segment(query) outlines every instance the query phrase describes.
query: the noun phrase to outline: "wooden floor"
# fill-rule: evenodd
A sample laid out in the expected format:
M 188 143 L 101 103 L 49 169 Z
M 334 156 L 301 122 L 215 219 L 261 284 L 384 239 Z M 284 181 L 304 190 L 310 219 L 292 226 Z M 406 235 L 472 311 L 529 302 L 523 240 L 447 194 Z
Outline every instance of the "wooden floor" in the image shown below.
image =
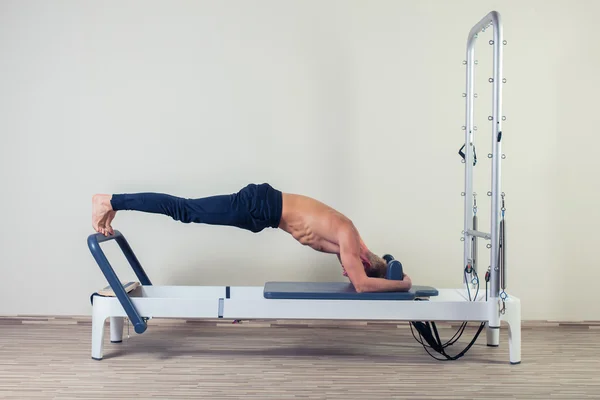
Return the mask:
M 181 399 L 185 398 L 230 399 L 520 399 L 600 399 L 600 324 L 582 325 L 536 324 L 523 326 L 522 365 L 509 365 L 505 328 L 501 334 L 500 348 L 486 347 L 484 333 L 468 354 L 459 361 L 441 362 L 433 360 L 413 338 L 407 324 L 340 322 L 264 322 L 256 321 L 233 324 L 229 321 L 150 321 L 148 330 L 140 336 L 132 332 L 128 340 L 126 326 L 123 344 L 112 344 L 106 339 L 103 361 L 93 361 L 90 356 L 90 320 L 85 318 L 0 318 L 0 399 L 119 399 L 142 398 Z M 447 325 L 441 329 L 442 338 L 448 338 L 455 332 Z M 460 340 L 460 349 L 473 334 L 472 329 Z

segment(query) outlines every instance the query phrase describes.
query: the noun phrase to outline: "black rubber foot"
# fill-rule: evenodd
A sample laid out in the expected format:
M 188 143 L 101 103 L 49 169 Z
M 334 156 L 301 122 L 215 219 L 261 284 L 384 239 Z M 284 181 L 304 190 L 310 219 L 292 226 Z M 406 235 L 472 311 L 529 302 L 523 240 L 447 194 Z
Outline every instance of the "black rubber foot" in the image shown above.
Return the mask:
M 92 357 L 93 360 L 100 361 L 103 359 L 101 358 Z
M 499 345 L 489 344 L 486 345 L 489 347 L 499 347 Z
M 112 341 L 111 339 L 111 343 L 122 343 L 122 340 L 116 341 Z
M 510 362 L 511 365 L 516 365 L 521 364 L 521 361 L 517 361 L 519 362 Z

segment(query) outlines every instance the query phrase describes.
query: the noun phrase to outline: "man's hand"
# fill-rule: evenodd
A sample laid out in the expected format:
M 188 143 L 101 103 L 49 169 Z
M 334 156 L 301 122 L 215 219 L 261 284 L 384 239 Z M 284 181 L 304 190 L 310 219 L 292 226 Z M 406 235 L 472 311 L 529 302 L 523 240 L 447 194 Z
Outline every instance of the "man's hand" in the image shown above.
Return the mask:
M 412 280 L 404 273 L 404 280 L 389 280 L 382 278 L 372 278 L 367 276 L 360 256 L 360 238 L 354 229 L 348 229 L 341 234 L 339 239 L 340 247 L 340 260 L 352 284 L 357 292 L 379 292 L 402 291 L 408 291 L 412 286 Z
M 382 278 L 377 278 L 365 277 L 364 279 L 357 282 L 352 282 L 357 292 L 404 292 L 409 291 L 412 287 L 412 282 L 410 278 L 402 280 L 390 280 Z

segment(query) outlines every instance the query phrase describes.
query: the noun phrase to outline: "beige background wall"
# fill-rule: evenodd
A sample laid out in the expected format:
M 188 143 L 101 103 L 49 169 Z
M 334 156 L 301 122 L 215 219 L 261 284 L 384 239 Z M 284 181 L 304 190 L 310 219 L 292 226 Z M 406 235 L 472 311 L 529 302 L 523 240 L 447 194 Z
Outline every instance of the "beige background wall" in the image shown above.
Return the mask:
M 448 288 L 461 286 L 463 165 L 456 153 L 463 141 L 464 107 L 464 55 L 467 34 L 472 25 L 494 8 L 503 14 L 505 33 L 505 105 L 503 190 L 507 193 L 510 291 L 522 299 L 524 319 L 600 319 L 595 288 L 600 277 L 597 258 L 600 191 L 597 178 L 599 167 L 598 102 L 600 49 L 595 17 L 600 11 L 600 3 L 592 1 L 251 1 L 0 1 L 0 177 L 2 184 L 0 246 L 0 314 L 88 314 L 90 293 L 106 285 L 85 244 L 91 231 L 91 197 L 94 193 L 156 191 L 191 197 L 234 192 L 249 182 L 268 182 L 281 190 L 311 195 L 349 214 L 374 252 L 396 254 L 416 283 Z M 120 212 L 114 225 L 126 235 L 155 284 L 261 285 L 267 280 L 343 280 L 336 258 L 303 248 L 284 233 L 272 230 L 256 235 L 231 228 L 181 224 L 163 216 Z M 477 109 L 479 163 L 476 172 L 482 222 L 488 218 L 489 153 L 490 30 L 478 46 Z M 123 279 L 132 277 L 113 243 L 106 247 Z

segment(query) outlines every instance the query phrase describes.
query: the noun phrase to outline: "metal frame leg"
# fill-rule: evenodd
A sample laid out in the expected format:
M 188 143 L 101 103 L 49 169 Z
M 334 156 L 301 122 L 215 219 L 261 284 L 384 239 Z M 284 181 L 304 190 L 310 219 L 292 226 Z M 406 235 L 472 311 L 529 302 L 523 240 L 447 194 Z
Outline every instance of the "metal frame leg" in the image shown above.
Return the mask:
M 105 322 L 108 316 L 102 309 L 94 305 L 92 313 L 92 349 L 91 353 L 92 359 L 97 360 L 101 360 L 103 357 L 103 346 L 104 338 Z
M 111 343 L 121 343 L 123 338 L 124 317 L 110 317 L 110 337 Z
M 486 326 L 486 334 L 487 346 L 494 347 L 498 347 L 499 345 L 500 330 L 491 328 L 489 326 Z
M 508 325 L 508 339 L 510 362 L 512 364 L 521 364 L 521 307 L 520 300 L 514 298 L 506 302 L 506 311 L 502 318 Z

